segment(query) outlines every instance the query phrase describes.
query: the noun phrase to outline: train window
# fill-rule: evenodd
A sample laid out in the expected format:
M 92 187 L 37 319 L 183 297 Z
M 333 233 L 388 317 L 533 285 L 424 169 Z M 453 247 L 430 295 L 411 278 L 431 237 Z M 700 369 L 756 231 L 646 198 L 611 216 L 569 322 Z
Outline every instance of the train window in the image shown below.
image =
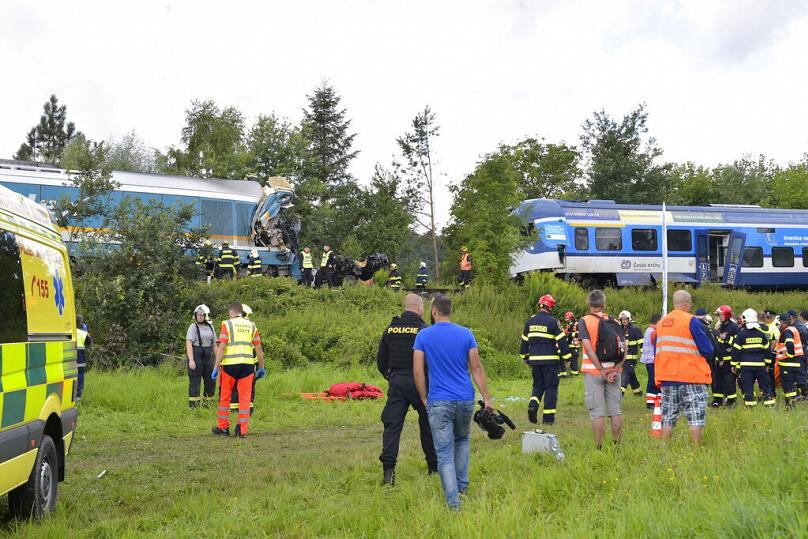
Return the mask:
M 209 226 L 209 232 L 211 236 L 217 239 L 230 239 L 234 234 L 234 213 L 233 202 L 229 201 L 208 199 L 202 199 L 201 206 L 201 220 L 202 226 Z
M 667 246 L 669 251 L 688 252 L 692 250 L 692 240 L 691 231 L 689 230 L 667 229 Z
M 763 253 L 761 247 L 748 247 L 744 249 L 743 256 L 742 267 L 763 267 Z
M 657 248 L 657 234 L 655 229 L 632 229 L 632 248 L 636 251 L 655 251 Z
M 589 242 L 588 229 L 583 227 L 579 227 L 575 229 L 575 248 L 580 251 L 584 251 L 589 249 Z
M 808 267 L 808 248 L 803 248 L 802 251 L 803 267 Z
M 775 267 L 794 267 L 794 251 L 792 247 L 772 247 L 772 265 Z
M 28 329 L 25 311 L 24 280 L 22 271 L 18 245 L 13 234 L 0 230 L 0 317 L 4 321 L 0 326 L 0 343 L 13 343 L 26 342 Z
M 622 237 L 620 228 L 599 228 L 601 227 L 595 229 L 595 233 L 596 249 L 603 251 L 618 251 L 622 249 Z

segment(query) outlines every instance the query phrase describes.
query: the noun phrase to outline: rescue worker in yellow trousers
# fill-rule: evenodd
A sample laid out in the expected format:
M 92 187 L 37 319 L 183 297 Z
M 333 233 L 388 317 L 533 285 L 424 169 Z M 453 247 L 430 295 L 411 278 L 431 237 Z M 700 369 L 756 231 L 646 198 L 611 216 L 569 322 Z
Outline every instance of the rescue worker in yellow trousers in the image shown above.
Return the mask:
M 238 437 L 245 437 L 248 431 L 250 416 L 250 398 L 253 378 L 262 379 L 266 374 L 264 367 L 264 357 L 259 333 L 254 323 L 243 317 L 243 308 L 241 303 L 235 302 L 229 306 L 229 315 L 230 319 L 222 322 L 216 353 L 216 360 L 212 375 L 212 379 L 217 379 L 221 373 L 220 398 L 217 413 L 217 425 L 212 430 L 213 434 L 229 436 L 230 415 L 230 402 L 233 388 L 237 387 L 239 395 L 238 421 L 235 432 Z M 255 351 L 259 369 L 255 372 L 253 351 Z

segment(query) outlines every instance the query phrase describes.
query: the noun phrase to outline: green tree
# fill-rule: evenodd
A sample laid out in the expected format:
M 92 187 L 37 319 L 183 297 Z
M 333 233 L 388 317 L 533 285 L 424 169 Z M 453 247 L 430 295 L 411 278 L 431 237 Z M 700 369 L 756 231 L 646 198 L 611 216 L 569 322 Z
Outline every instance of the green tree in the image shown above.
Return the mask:
M 756 161 L 746 157 L 735 161 L 728 165 L 719 165 L 712 170 L 713 182 L 713 189 L 716 195 L 715 203 L 765 205 L 769 197 L 772 177 L 777 170 L 777 166 L 770 160 L 761 155 Z
M 580 159 L 577 149 L 562 142 L 558 144 L 546 143 L 543 139 L 527 138 L 513 145 L 501 145 L 497 153 L 510 161 L 520 178 L 518 189 L 525 199 L 540 198 L 574 198 L 579 188 L 576 182 L 581 178 Z
M 63 152 L 68 143 L 79 134 L 76 130 L 73 122 L 67 122 L 67 105 L 59 105 L 57 97 L 53 93 L 43 107 L 43 113 L 40 118 L 39 124 L 33 127 L 26 136 L 26 142 L 22 144 L 13 159 L 40 161 L 56 165 L 60 160 Z
M 459 252 L 460 246 L 468 246 L 474 258 L 474 279 L 479 281 L 502 282 L 508 279 L 512 257 L 525 241 L 520 232 L 523 222 L 510 210 L 517 205 L 521 197 L 518 190 L 519 176 L 508 159 L 500 155 L 493 154 L 488 156 L 476 169 L 459 184 L 450 187 L 454 200 L 450 210 L 451 222 L 443 231 L 453 252 Z
M 242 113 L 234 107 L 219 108 L 213 100 L 199 101 L 194 100 L 186 111 L 186 123 L 182 130 L 181 141 L 184 146 L 180 148 L 173 147 L 158 160 L 163 171 L 172 174 L 180 174 L 206 178 L 245 179 L 246 165 L 249 158 L 244 143 L 245 122 Z
M 698 166 L 691 162 L 673 165 L 670 171 L 668 184 L 670 187 L 666 202 L 673 205 L 707 205 L 718 202 L 720 198 L 716 191 L 711 170 L 702 166 Z
M 792 164 L 785 168 L 779 170 L 773 175 L 769 192 L 768 206 L 781 208 L 808 209 L 808 155 L 806 155 L 802 163 Z
M 77 188 L 77 194 L 73 196 L 63 196 L 52 204 L 58 225 L 68 230 L 69 241 L 76 241 L 89 238 L 84 231 L 95 221 L 93 228 L 101 228 L 109 207 L 109 194 L 120 185 L 112 179 L 111 169 L 107 161 L 106 148 L 104 144 L 86 140 L 80 133 L 64 150 L 61 167 L 73 171 L 69 177 L 70 181 L 64 185 Z
M 147 146 L 134 130 L 122 136 L 120 141 L 110 140 L 106 142 L 106 164 L 113 170 L 133 172 L 153 173 L 157 171 L 156 154 L 156 149 Z
M 407 196 L 413 200 L 413 220 L 417 228 L 429 236 L 432 243 L 432 253 L 436 280 L 440 280 L 440 265 L 438 249 L 438 236 L 435 199 L 436 182 L 433 173 L 433 139 L 439 136 L 440 127 L 437 123 L 435 114 L 427 105 L 423 111 L 416 114 L 411 123 L 412 131 L 407 132 L 397 140 L 404 162 L 394 164 L 406 182 Z
M 653 137 L 649 137 L 647 124 L 648 116 L 645 105 L 641 104 L 618 123 L 603 110 L 595 113 L 592 119 L 586 120 L 582 126 L 581 145 L 588 158 L 588 166 L 586 172 L 586 186 L 592 199 L 614 199 L 619 202 L 628 203 L 658 203 L 665 199 L 664 178 L 669 165 L 657 166 L 654 161 L 663 154 Z
M 412 221 L 412 200 L 402 192 L 402 182 L 400 178 L 377 163 L 369 186 L 361 190 L 361 202 L 359 219 L 356 230 L 356 238 L 363 254 L 378 252 L 385 253 L 394 260 L 400 258 L 407 239 Z
M 251 172 L 256 173 L 262 179 L 273 176 L 284 176 L 298 182 L 302 179 L 303 156 L 307 143 L 302 134 L 301 129 L 295 127 L 287 120 L 272 114 L 260 116 L 247 135 L 247 147 L 249 154 L 248 166 Z

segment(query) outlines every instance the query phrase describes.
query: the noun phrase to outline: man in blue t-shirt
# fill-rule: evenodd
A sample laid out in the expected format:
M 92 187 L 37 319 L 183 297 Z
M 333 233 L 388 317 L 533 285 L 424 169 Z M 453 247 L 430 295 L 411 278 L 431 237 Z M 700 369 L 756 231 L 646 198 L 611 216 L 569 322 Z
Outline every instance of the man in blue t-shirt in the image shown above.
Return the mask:
M 438 461 L 438 470 L 446 501 L 450 508 L 457 510 L 460 506 L 460 495 L 465 494 L 469 483 L 468 472 L 470 449 L 469 431 L 473 413 L 475 392 L 471 382 L 472 377 L 482 396 L 485 406 L 491 410 L 491 401 L 487 386 L 486 378 L 473 333 L 467 328 L 451 323 L 452 302 L 447 296 L 439 295 L 432 302 L 431 313 L 435 324 L 420 331 L 414 341 L 413 375 L 420 398 L 426 406 Z M 425 366 L 428 373 L 428 394 Z

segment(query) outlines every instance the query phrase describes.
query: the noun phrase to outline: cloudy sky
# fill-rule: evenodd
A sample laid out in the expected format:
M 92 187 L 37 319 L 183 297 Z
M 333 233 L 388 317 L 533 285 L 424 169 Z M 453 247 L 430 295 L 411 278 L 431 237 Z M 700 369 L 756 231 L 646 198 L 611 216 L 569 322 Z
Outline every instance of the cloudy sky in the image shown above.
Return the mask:
M 782 162 L 797 160 L 808 148 L 808 98 L 808 2 L 796 0 L 543 1 L 517 0 L 477 1 L 240 1 L 2 1 L 0 5 L 0 59 L 5 70 L 0 85 L 0 157 L 11 157 L 39 115 L 44 102 L 52 92 L 68 105 L 68 117 L 91 138 L 116 138 L 133 129 L 150 145 L 159 148 L 177 144 L 186 106 L 193 99 L 213 99 L 221 105 L 235 105 L 252 121 L 259 113 L 275 112 L 299 121 L 306 94 L 322 81 L 329 80 L 343 97 L 361 153 L 352 170 L 357 177 L 367 178 L 375 162 L 389 163 L 396 149 L 394 139 L 404 131 L 414 113 L 429 104 L 437 114 L 443 132 L 436 146 L 443 182 L 454 181 L 471 171 L 481 154 L 530 134 L 552 141 L 577 142 L 581 123 L 600 107 L 619 117 L 641 102 L 648 103 L 651 131 L 665 151 L 665 159 L 713 164 L 760 152 Z M 448 211 L 448 197 L 442 196 L 442 214 Z

